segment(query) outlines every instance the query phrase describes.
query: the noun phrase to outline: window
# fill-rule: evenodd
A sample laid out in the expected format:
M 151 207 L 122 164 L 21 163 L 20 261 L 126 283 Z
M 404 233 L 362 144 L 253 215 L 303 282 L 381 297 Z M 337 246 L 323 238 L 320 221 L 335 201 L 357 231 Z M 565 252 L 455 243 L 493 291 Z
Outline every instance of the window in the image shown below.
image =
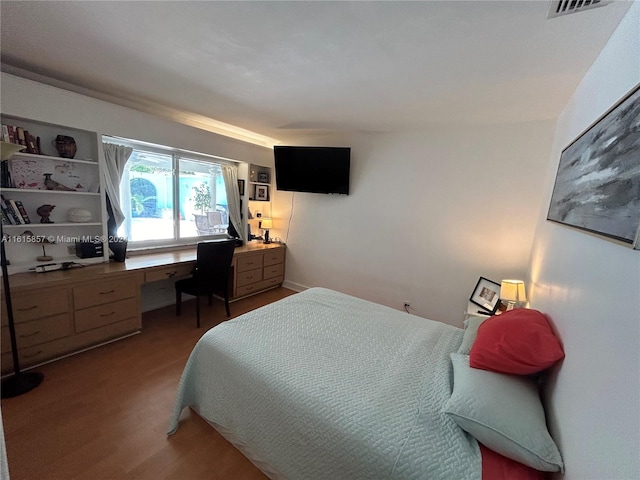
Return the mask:
M 179 244 L 200 237 L 213 237 L 227 233 L 229 219 L 226 192 L 220 161 L 216 158 L 130 141 L 109 138 L 104 141 L 128 145 L 133 149 L 122 176 L 120 184 L 120 199 L 125 219 L 118 231 L 118 235 L 128 238 L 130 245 L 137 247 Z

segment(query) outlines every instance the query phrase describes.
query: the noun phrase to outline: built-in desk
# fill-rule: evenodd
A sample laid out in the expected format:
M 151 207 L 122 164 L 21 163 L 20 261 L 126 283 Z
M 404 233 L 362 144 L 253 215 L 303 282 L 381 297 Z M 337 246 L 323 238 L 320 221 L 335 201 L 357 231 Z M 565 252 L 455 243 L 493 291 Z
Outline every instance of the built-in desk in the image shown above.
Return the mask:
M 139 332 L 141 328 L 141 284 L 187 276 L 195 266 L 196 253 L 194 249 L 136 255 L 123 262 L 112 262 L 44 273 L 21 273 L 9 276 L 20 362 L 24 368 Z M 232 300 L 280 286 L 284 280 L 285 246 L 277 244 L 249 243 L 235 249 L 232 267 L 233 275 Z M 1 322 L 2 374 L 12 370 L 11 350 L 5 304 L 3 300 Z

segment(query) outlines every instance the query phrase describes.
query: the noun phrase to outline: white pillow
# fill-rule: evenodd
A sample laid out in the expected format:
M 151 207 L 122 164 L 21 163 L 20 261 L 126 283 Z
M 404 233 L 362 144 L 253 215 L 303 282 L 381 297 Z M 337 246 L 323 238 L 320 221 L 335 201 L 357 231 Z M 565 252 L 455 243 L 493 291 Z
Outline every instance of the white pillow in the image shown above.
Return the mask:
M 500 454 L 536 469 L 544 471 L 563 471 L 564 467 L 561 456 L 555 443 L 547 430 L 544 411 L 540 398 L 536 382 L 528 377 L 509 375 L 469 367 L 469 356 L 452 352 L 451 357 L 454 369 L 454 389 L 451 397 L 444 407 L 443 412 L 452 417 L 460 427 L 472 435 L 482 444 Z
M 477 336 L 480 324 L 490 317 L 471 316 L 471 317 L 464 321 L 465 325 L 465 328 L 462 342 L 458 350 L 458 353 L 466 355 L 470 353 L 471 348 Z

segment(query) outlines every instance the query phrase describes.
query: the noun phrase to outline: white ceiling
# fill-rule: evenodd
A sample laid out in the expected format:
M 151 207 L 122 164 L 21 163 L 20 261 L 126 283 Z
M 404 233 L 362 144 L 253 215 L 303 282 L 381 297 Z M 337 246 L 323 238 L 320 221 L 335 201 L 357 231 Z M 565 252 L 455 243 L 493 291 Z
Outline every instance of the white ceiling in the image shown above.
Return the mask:
M 306 2 L 213 2 L 209 1 L 119 2 L 90 1 L 76 2 L 17 2 L 4 0 L 0 3 L 2 70 L 12 73 L 32 72 L 53 83 L 136 106 L 151 105 L 171 111 L 195 114 L 231 124 L 277 139 L 290 139 L 308 132 L 421 130 L 435 124 L 475 124 L 522 122 L 555 118 L 630 6 L 630 2 L 620 2 L 548 21 L 549 1 Z

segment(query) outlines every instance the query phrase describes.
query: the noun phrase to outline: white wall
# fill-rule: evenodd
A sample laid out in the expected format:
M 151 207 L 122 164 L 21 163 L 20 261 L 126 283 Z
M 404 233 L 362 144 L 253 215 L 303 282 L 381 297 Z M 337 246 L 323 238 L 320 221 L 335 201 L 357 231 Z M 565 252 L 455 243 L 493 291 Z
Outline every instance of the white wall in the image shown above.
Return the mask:
M 459 128 L 441 128 L 419 133 L 364 135 L 332 140 L 324 139 L 321 143 L 352 147 L 350 196 L 341 196 L 295 193 L 290 229 L 287 233 L 292 196 L 290 192 L 275 192 L 273 207 L 274 227 L 272 235 L 288 239 L 286 282 L 303 287 L 325 286 L 400 309 L 405 301 L 409 301 L 418 315 L 461 326 L 468 299 L 480 275 L 498 281 L 504 278 L 525 276 L 537 215 L 542 201 L 542 190 L 555 123 L 549 121 L 523 124 Z
M 549 314 L 564 344 L 566 358 L 553 376 L 546 400 L 552 432 L 558 442 L 566 463 L 566 478 L 579 480 L 598 479 L 639 479 L 640 473 L 640 252 L 545 220 L 561 150 L 640 81 L 640 2 L 636 2 L 579 86 L 559 120 L 546 181 L 543 207 L 540 212 L 532 251 L 530 277 L 532 285 L 530 293 L 532 307 Z

